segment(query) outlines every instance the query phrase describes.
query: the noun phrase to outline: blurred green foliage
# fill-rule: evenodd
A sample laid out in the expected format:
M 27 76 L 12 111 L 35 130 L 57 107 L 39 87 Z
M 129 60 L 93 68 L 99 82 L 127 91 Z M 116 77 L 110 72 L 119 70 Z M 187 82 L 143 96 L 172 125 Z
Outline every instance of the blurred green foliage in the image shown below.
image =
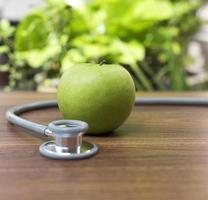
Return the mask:
M 129 70 L 135 81 L 136 88 L 139 90 L 164 90 L 168 89 L 177 90 L 187 90 L 185 66 L 187 59 L 186 49 L 189 39 L 199 26 L 199 22 L 195 15 L 196 9 L 202 4 L 203 0 L 192 1 L 190 0 L 127 0 L 123 1 L 117 0 L 92 0 L 87 3 L 80 1 L 71 1 L 74 5 L 70 6 L 62 0 L 48 0 L 45 6 L 34 11 L 22 20 L 16 30 L 5 21 L 1 21 L 0 26 L 0 53 L 9 55 L 10 60 L 4 68 L 10 70 L 10 88 L 35 89 L 40 82 L 34 77 L 39 75 L 48 80 L 58 77 L 68 68 L 76 63 L 93 62 L 119 63 Z M 0 65 L 0 72 L 4 66 Z

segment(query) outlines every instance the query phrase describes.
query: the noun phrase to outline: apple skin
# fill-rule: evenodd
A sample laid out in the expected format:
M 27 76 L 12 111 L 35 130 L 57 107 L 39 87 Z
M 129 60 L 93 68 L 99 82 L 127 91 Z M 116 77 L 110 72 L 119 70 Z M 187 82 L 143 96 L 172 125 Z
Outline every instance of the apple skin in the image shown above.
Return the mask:
M 89 64 L 78 64 L 68 69 L 62 76 L 59 82 L 57 96 L 59 108 L 65 119 L 72 119 L 86 121 L 89 125 L 89 129 L 88 133 L 93 134 L 98 134 L 110 132 L 117 128 L 127 119 L 131 112 L 134 105 L 135 97 L 135 85 L 128 71 L 119 65 L 109 65 L 105 64 L 101 65 L 97 64 Z

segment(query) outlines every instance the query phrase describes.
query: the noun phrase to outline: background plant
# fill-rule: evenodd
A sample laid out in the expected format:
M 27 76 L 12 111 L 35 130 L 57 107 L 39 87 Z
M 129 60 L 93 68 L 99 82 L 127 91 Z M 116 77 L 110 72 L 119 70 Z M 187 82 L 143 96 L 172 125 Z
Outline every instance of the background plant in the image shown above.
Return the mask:
M 187 60 L 186 48 L 191 36 L 197 29 L 200 24 L 195 15 L 196 11 L 203 1 L 173 0 L 128 0 L 124 1 L 114 0 L 94 0 L 84 3 L 81 1 L 67 1 L 72 2 L 70 6 L 63 1 L 53 0 L 48 0 L 44 7 L 34 11 L 25 18 L 24 18 L 15 31 L 10 31 L 10 34 L 15 33 L 15 39 L 10 41 L 12 41 L 11 50 L 6 53 L 11 57 L 9 65 L 11 69 L 10 84 L 10 88 L 31 89 L 36 89 L 38 84 L 46 84 L 51 80 L 60 76 L 60 74 L 76 63 L 89 62 L 94 62 L 119 63 L 129 70 L 135 81 L 137 89 L 142 90 L 164 90 L 168 89 L 177 90 L 184 90 L 189 89 L 186 83 L 186 74 L 185 67 Z M 12 38 L 10 35 L 5 38 Z

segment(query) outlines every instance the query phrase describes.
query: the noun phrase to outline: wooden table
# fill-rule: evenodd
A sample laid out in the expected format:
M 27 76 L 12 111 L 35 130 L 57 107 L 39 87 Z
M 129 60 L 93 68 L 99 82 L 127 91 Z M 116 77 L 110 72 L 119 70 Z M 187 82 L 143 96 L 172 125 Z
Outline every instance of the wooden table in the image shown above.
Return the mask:
M 132 200 L 208 200 L 208 108 L 203 107 L 161 106 L 142 106 L 135 108 L 131 115 L 124 125 L 119 128 L 114 134 L 97 137 L 86 136 L 87 139 L 99 145 L 100 149 L 99 153 L 91 159 L 76 161 L 65 161 L 51 160 L 40 156 L 38 149 L 43 139 L 34 135 L 28 134 L 26 130 L 12 125 L 7 122 L 4 115 L 7 109 L 11 106 L 22 103 L 45 99 L 50 99 L 56 96 L 52 94 L 41 94 L 29 92 L 16 92 L 12 93 L 0 93 L 0 200 L 38 200 L 42 199 L 55 200 L 64 200 L 68 199 L 77 200 L 121 200 L 125 199 Z M 54 108 L 40 111 L 35 111 L 23 115 L 28 119 L 45 124 L 52 120 L 60 118 L 58 110 Z M 208 97 L 208 93 L 140 93 L 141 96 L 195 96 Z

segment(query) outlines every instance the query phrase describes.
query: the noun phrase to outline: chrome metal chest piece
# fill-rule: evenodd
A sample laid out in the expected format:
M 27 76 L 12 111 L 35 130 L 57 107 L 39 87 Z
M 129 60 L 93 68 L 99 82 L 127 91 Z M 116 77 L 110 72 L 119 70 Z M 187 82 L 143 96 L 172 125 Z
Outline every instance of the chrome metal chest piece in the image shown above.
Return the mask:
M 98 147 L 94 144 L 84 141 L 82 141 L 82 136 L 87 132 L 88 128 L 88 124 L 82 121 L 74 120 L 57 120 L 59 121 L 54 121 L 49 124 L 45 131 L 45 135 L 54 137 L 55 141 L 49 141 L 44 143 L 39 147 L 40 153 L 44 156 L 56 159 L 80 159 L 89 157 L 93 155 L 98 151 Z

